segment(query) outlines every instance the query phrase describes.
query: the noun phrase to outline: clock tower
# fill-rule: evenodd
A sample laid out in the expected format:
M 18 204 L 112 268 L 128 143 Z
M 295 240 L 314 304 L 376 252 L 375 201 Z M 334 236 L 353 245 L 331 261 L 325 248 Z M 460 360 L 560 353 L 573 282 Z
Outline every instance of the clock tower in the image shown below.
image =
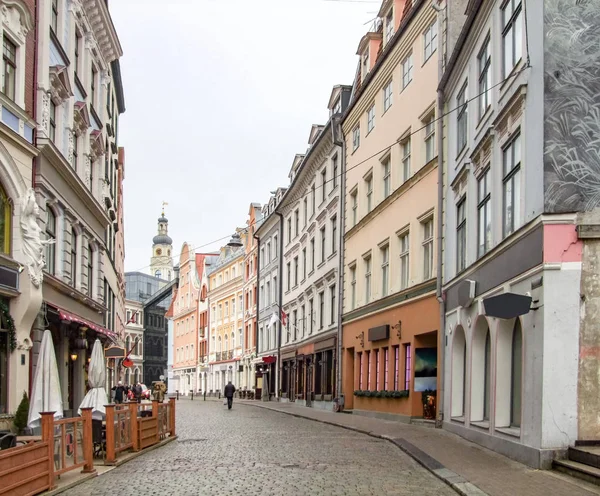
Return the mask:
M 164 206 L 168 204 L 164 202 L 161 215 L 158 219 L 158 233 L 153 239 L 152 254 L 151 258 L 150 271 L 151 275 L 170 281 L 173 277 L 172 239 L 168 235 L 168 220 L 165 216 Z

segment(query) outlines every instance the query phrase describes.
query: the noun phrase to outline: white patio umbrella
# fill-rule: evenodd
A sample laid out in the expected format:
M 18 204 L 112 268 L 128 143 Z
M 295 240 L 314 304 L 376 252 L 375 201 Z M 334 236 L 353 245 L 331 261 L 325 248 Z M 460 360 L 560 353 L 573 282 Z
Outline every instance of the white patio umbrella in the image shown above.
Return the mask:
M 28 418 L 28 426 L 31 428 L 38 428 L 41 424 L 41 417 L 40 412 L 44 412 L 55 411 L 54 417 L 58 419 L 63 417 L 63 403 L 60 382 L 51 331 L 45 330 L 43 335 L 34 379 L 32 388 Z
M 109 401 L 105 388 L 106 380 L 106 373 L 104 351 L 100 340 L 96 339 L 93 349 L 88 371 L 88 381 L 90 389 L 84 398 L 78 410 L 78 414 L 81 415 L 81 408 L 92 407 L 92 418 L 102 420 L 105 418 L 105 406 Z

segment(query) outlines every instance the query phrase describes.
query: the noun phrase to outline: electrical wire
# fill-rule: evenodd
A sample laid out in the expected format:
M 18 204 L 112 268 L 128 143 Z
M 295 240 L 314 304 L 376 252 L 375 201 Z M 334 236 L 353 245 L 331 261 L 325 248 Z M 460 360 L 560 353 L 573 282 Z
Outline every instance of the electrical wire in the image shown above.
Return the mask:
M 525 66 L 493 85 L 469 99 L 463 104 L 453 108 L 433 119 L 427 124 L 420 127 L 406 136 L 403 136 L 403 140 L 413 136 L 425 129 L 427 125 L 430 125 L 450 115 L 463 107 L 469 103 L 478 99 L 485 94 L 495 88 L 502 85 L 507 81 L 514 78 L 532 66 L 527 62 Z M 399 144 L 400 140 L 397 140 L 390 144 L 352 166 L 343 171 L 338 175 L 324 181 L 319 185 L 315 186 L 314 191 L 325 186 L 327 183 L 336 181 L 349 171 L 354 169 L 379 156 L 386 152 L 395 145 Z M 191 247 L 191 251 L 193 251 L 213 245 L 221 241 L 228 239 L 232 235 L 228 235 L 223 237 L 201 245 Z M 312 194 L 312 190 L 294 199 L 294 201 L 298 201 Z M 150 267 L 151 263 L 138 269 L 134 272 L 138 272 Z M 243 228 L 241 232 L 248 233 L 248 228 Z M 179 255 L 171 258 L 177 259 L 181 256 Z M 330 1 L 338 1 L 336 0 L 327 0 Z

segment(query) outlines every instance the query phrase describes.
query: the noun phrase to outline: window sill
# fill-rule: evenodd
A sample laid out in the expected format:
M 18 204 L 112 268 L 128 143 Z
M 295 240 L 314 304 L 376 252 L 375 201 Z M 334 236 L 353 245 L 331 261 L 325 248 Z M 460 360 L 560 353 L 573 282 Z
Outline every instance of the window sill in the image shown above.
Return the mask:
M 451 421 L 460 423 L 464 424 L 465 422 L 465 417 L 463 416 L 459 416 L 455 417 L 451 417 Z
M 501 428 L 496 428 L 495 431 L 515 438 L 519 438 L 520 440 L 521 434 L 521 429 L 517 427 L 503 427 Z
M 466 142 L 458 153 L 457 153 L 455 161 L 455 170 L 460 167 L 458 166 L 461 162 L 466 156 L 469 148 L 467 144 L 468 143 L 468 137 L 467 139 L 467 143 Z
M 337 251 L 329 255 L 329 258 L 328 256 L 327 261 L 330 261 L 336 257 L 337 253 Z
M 525 64 L 522 57 L 515 65 L 510 72 L 504 79 L 503 83 L 499 89 L 499 100 L 503 99 L 506 93 L 515 80 L 515 76 L 519 73 L 525 68 Z
M 317 267 L 317 270 L 321 268 L 325 265 L 326 261 L 327 260 L 323 260 L 322 263 L 321 261 Z
M 482 421 L 471 422 L 470 425 L 478 428 L 484 430 L 489 430 L 489 421 Z
M 437 48 L 432 51 L 432 52 L 429 56 L 429 57 L 424 58 L 424 60 L 421 66 L 422 67 L 427 64 L 427 63 L 437 51 Z

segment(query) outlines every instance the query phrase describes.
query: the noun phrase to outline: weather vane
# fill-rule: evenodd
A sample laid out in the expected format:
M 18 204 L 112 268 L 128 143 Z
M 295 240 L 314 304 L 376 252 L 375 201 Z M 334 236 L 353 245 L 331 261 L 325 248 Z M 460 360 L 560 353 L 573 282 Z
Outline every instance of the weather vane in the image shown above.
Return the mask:
M 164 201 L 162 203 L 162 215 L 164 218 L 165 214 L 165 206 L 168 206 L 168 203 Z

